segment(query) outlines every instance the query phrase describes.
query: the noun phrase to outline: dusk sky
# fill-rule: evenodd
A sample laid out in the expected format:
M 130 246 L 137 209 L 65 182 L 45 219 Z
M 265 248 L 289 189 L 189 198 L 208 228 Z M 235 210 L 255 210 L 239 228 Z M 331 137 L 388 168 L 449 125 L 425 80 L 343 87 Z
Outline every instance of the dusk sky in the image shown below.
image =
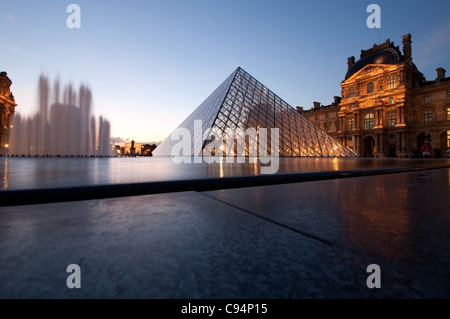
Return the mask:
M 94 115 L 102 115 L 111 122 L 111 136 L 133 139 L 140 142 L 160 141 L 170 134 L 196 107 L 239 66 L 256 78 L 292 106 L 312 107 L 314 100 L 329 105 L 335 95 L 340 95 L 340 83 L 344 78 L 347 68 L 347 57 L 354 56 L 358 59 L 361 51 L 389 38 L 402 49 L 402 36 L 411 32 L 413 61 L 428 80 L 435 80 L 437 67 L 442 67 L 450 73 L 450 1 L 298 1 L 216 0 L 153 1 L 45 0 L 41 1 L 3 0 L 0 9 L 0 26 L 2 33 L 0 56 L 0 71 L 6 71 L 13 82 L 11 89 L 18 103 L 17 112 L 24 115 L 35 113 L 36 108 L 38 79 L 41 73 L 47 75 L 52 81 L 58 77 L 63 84 L 71 83 L 78 88 L 81 83 L 92 88 Z M 66 24 L 67 16 L 66 8 L 73 2 L 81 7 L 81 29 L 69 29 Z M 373 2 L 381 7 L 381 29 L 368 29 L 366 7 Z

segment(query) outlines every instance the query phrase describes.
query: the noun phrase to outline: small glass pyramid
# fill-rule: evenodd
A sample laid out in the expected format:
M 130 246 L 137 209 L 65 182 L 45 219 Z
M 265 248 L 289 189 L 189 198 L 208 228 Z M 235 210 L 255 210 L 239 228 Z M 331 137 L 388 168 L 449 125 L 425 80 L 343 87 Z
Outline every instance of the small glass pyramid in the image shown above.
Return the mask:
M 245 131 L 253 127 L 258 135 L 261 128 L 266 128 L 268 132 L 272 128 L 279 128 L 279 156 L 343 157 L 354 157 L 355 154 L 336 141 L 262 84 L 242 69 L 238 67 L 203 103 L 180 124 L 178 128 L 187 129 L 194 138 L 191 142 L 191 156 L 201 156 L 211 141 L 201 134 L 194 134 L 195 122 L 201 120 L 203 130 L 208 129 L 216 136 L 222 134 L 224 141 L 229 130 L 241 129 Z M 180 140 L 172 140 L 172 133 L 154 150 L 153 155 L 172 155 L 172 149 Z M 253 153 L 251 147 L 256 147 L 256 141 L 250 141 L 254 137 L 250 136 L 245 141 L 245 157 Z M 270 135 L 268 139 L 270 149 Z M 194 147 L 201 144 L 201 147 Z

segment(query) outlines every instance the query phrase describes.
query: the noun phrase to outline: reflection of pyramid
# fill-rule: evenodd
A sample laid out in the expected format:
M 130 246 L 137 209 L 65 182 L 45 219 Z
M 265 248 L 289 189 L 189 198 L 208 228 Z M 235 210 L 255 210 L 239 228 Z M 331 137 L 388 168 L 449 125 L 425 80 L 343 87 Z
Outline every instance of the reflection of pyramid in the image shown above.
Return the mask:
M 207 129 L 224 134 L 227 128 L 233 129 L 240 128 L 244 130 L 251 128 L 267 128 L 269 132 L 271 128 L 279 128 L 279 156 L 336 156 L 343 157 L 355 155 L 323 131 L 250 75 L 239 67 L 190 115 L 178 126 L 188 130 L 195 139 L 194 121 L 201 120 L 203 129 Z M 172 140 L 170 134 L 154 151 L 153 155 L 171 155 L 172 147 L 177 144 L 179 140 Z M 206 142 L 192 140 L 191 155 L 200 155 L 194 153 L 194 146 L 196 142 L 201 144 L 204 150 Z M 248 148 L 249 143 L 246 143 L 246 153 L 248 156 Z M 197 138 L 202 138 L 199 134 Z

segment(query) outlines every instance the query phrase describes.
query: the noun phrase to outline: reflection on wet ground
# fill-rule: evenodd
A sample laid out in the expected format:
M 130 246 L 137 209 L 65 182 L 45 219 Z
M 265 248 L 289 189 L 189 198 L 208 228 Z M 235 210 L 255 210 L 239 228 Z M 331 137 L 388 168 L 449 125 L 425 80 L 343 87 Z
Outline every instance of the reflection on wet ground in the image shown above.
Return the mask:
M 199 163 L 187 163 L 175 164 L 170 157 L 139 157 L 135 158 L 0 158 L 0 190 L 30 189 L 113 184 L 161 181 L 165 181 L 243 176 L 261 175 L 261 163 L 256 163 L 236 163 L 226 163 L 225 159 L 220 163 L 209 164 L 205 162 Z M 426 165 L 450 165 L 450 159 L 384 159 L 362 158 L 280 158 L 277 174 L 308 172 L 340 171 L 391 168 L 396 167 L 420 167 Z
M 303 234 L 340 246 L 345 246 L 364 253 L 408 268 L 419 269 L 435 275 L 450 276 L 450 253 L 450 234 L 448 230 L 450 226 L 450 214 L 448 208 L 450 204 L 450 169 L 438 169 L 413 172 L 344 179 L 340 179 L 268 186 L 204 192 L 209 196 L 264 218 L 297 230 Z
M 35 205 L 0 207 L 0 255 L 4 261 L 0 267 L 0 298 L 174 298 L 178 299 L 207 298 L 243 299 L 362 298 L 450 298 L 450 201 L 450 168 L 442 168 L 360 177 L 199 192 L 181 192 Z M 64 269 L 73 262 L 82 268 L 82 289 L 67 289 Z M 367 265 L 379 265 L 381 273 L 381 289 L 369 289 Z

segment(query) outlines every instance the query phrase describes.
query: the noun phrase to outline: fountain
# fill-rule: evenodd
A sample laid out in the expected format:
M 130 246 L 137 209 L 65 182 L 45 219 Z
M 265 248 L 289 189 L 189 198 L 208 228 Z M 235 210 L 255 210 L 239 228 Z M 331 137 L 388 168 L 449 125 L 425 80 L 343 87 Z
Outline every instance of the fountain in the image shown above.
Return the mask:
M 84 85 L 80 86 L 78 94 L 71 85 L 66 86 L 60 98 L 60 82 L 56 80 L 51 91 L 49 80 L 42 74 L 39 79 L 38 94 L 38 112 L 32 116 L 24 117 L 17 112 L 14 116 L 11 127 L 8 152 L 10 156 L 43 156 L 72 157 L 103 156 L 111 156 L 110 133 L 110 123 L 100 115 L 98 121 L 91 114 L 92 95 L 90 89 Z

